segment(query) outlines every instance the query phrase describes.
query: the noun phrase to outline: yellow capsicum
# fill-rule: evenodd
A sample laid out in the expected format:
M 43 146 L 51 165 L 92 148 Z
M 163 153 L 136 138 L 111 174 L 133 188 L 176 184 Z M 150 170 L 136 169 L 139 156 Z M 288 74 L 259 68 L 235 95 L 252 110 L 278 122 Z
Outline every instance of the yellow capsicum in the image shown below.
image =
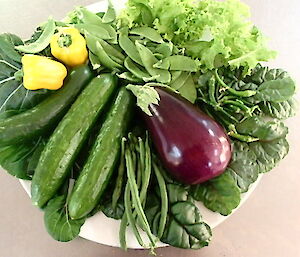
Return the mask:
M 59 62 L 55 61 L 43 56 L 32 55 L 27 54 L 22 57 L 23 73 L 23 84 L 26 89 L 33 90 L 44 89 L 57 90 L 63 86 L 63 82 L 67 74 L 67 70 L 65 66 Z
M 86 41 L 85 39 L 76 28 L 70 27 L 60 29 L 58 33 L 54 34 L 51 39 L 50 46 L 52 55 L 65 64 L 71 67 L 74 67 L 83 64 L 87 61 L 88 57 L 88 52 L 86 46 Z

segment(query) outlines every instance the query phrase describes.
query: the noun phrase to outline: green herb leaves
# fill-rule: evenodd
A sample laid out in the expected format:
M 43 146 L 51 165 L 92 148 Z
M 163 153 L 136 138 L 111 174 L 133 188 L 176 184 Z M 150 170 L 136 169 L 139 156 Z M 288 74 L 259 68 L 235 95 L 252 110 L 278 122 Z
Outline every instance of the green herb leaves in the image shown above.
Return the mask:
M 129 90 L 137 97 L 137 106 L 139 106 L 142 110 L 144 112 L 150 116 L 152 116 L 152 115 L 149 109 L 149 105 L 154 104 L 158 104 L 160 99 L 158 92 L 156 91 L 154 87 L 148 86 L 147 84 L 143 86 L 129 84 L 125 87 Z

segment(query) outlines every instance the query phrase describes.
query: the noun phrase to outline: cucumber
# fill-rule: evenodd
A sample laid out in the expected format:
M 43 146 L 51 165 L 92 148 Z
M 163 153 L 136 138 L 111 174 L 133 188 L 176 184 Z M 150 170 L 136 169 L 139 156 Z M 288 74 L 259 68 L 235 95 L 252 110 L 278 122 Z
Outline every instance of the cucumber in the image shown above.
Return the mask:
M 31 109 L 19 114 L 0 121 L 0 145 L 3 146 L 21 143 L 25 141 L 29 141 L 44 134 L 54 127 L 66 112 L 77 96 L 92 77 L 92 71 L 88 66 L 84 65 L 72 70 L 65 81 L 65 85 L 43 101 Z
M 120 89 L 120 90 L 100 130 L 90 155 L 79 176 L 71 193 L 68 204 L 69 215 L 73 219 L 79 219 L 87 215 L 93 210 L 100 200 L 109 182 L 115 167 L 119 159 L 121 143 L 122 138 L 127 132 L 131 119 L 134 105 L 134 101 L 130 92 L 124 87 Z
M 65 181 L 68 176 L 76 158 L 91 129 L 115 90 L 117 86 L 117 81 L 116 77 L 110 74 L 102 74 L 92 80 L 79 96 L 57 127 L 50 138 L 45 148 L 42 153 L 31 184 L 31 194 L 33 204 L 42 207 L 53 197 Z

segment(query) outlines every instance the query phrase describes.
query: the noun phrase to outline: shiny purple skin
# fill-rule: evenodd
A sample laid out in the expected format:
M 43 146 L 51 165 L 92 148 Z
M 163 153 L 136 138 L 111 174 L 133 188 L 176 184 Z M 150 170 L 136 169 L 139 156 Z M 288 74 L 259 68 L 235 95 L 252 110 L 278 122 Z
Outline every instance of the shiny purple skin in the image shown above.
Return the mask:
M 167 92 L 160 88 L 155 88 L 160 96 L 160 100 L 159 105 L 151 105 L 150 110 L 153 116 L 143 115 L 155 146 L 166 169 L 178 180 L 186 184 L 198 184 L 204 182 L 217 176 L 224 172 L 231 158 L 231 147 L 229 139 L 224 130 L 218 123 L 180 96 Z

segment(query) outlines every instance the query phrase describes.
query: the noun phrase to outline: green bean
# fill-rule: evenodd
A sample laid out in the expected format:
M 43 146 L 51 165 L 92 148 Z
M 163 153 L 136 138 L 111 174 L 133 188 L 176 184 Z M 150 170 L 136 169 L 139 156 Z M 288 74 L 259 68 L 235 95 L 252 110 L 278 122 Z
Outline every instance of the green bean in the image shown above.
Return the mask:
M 163 43 L 163 40 L 160 34 L 154 29 L 150 27 L 145 26 L 143 27 L 139 27 L 133 28 L 130 32 L 130 34 L 138 35 L 142 37 L 144 37 L 152 41 L 153 42 L 159 43 Z
M 114 8 L 110 0 L 108 2 L 108 8 L 106 12 L 102 18 L 102 22 L 105 23 L 109 23 L 113 22 L 116 18 L 116 13 Z
M 156 80 L 159 82 L 168 84 L 171 80 L 171 76 L 168 70 L 162 70 L 154 68 L 153 65 L 159 61 L 157 59 L 149 49 L 138 42 L 136 42 L 137 49 L 139 53 L 144 66 L 151 76 L 159 76 Z
M 97 53 L 96 51 L 96 53 L 99 58 L 100 62 L 105 66 L 110 69 L 114 70 L 118 70 L 123 68 L 122 65 L 121 65 L 110 58 L 109 56 L 105 51 L 102 46 L 99 42 L 96 42 Z
M 233 101 L 235 100 L 227 100 L 223 102 L 222 103 L 222 104 L 227 105 L 232 105 L 237 107 L 249 114 L 251 117 L 252 115 L 252 113 L 251 108 L 247 107 L 243 102 L 237 100 Z
M 167 220 L 168 208 L 168 197 L 166 185 L 165 181 L 163 177 L 155 163 L 154 162 L 153 168 L 154 166 L 154 171 L 157 179 L 160 190 L 161 200 L 161 215 L 160 219 L 158 232 L 157 235 L 159 239 L 162 237 L 164 232 Z
M 142 178 L 143 178 L 141 191 L 140 192 L 140 199 L 142 203 L 143 207 L 145 205 L 146 201 L 148 187 L 150 182 L 151 172 L 151 151 L 148 143 L 149 139 L 147 134 L 145 145 L 144 147 L 145 153 L 144 152 L 145 162 L 144 169 Z
M 56 29 L 56 26 L 54 20 L 51 18 L 50 17 L 47 23 L 46 22 L 45 28 L 39 38 L 34 42 L 27 45 L 22 45 L 14 47 L 18 50 L 18 51 L 30 54 L 33 54 L 38 53 L 45 49 L 50 43 L 51 38 L 54 34 Z
M 129 149 L 125 149 L 125 157 L 126 161 L 127 171 L 128 180 L 132 197 L 133 206 L 137 212 L 138 217 L 142 224 L 143 228 L 146 232 L 148 236 L 151 243 L 151 248 L 152 250 L 155 246 L 155 240 L 151 232 L 150 226 L 148 222 L 141 203 L 137 186 L 134 173 L 133 164 L 131 153 Z
M 143 66 L 142 60 L 141 59 L 139 55 L 135 44 L 129 39 L 128 34 L 128 29 L 126 28 L 122 28 L 120 31 L 119 40 L 119 44 L 126 54 L 128 56 L 135 62 Z
M 126 213 L 124 213 L 122 218 L 121 221 L 120 227 L 119 230 L 119 237 L 120 245 L 122 249 L 127 250 L 126 237 L 126 231 L 128 222 Z
M 136 222 L 132 212 L 132 206 L 130 198 L 130 190 L 129 183 L 127 182 L 125 190 L 124 202 L 125 204 L 125 211 L 127 218 L 127 219 L 138 242 L 141 246 L 145 247 L 145 245 L 141 237 L 137 227 L 136 224 Z
M 238 91 L 233 89 L 225 84 L 225 83 L 220 77 L 218 73 L 218 71 L 216 68 L 215 72 L 215 76 L 217 80 L 225 89 L 226 90 L 232 94 L 236 96 L 243 97 L 249 97 L 254 96 L 257 92 L 253 90 L 248 90 Z
M 122 79 L 126 80 L 133 83 L 142 83 L 143 81 L 142 79 L 138 78 L 131 73 L 129 72 L 124 72 L 120 74 L 117 74 L 118 77 Z
M 215 88 L 216 90 L 215 85 L 215 80 L 213 76 L 209 81 L 209 89 L 208 87 L 209 98 L 212 104 L 216 105 L 218 104 L 215 97 L 215 90 L 216 92 Z
M 196 61 L 189 57 L 180 55 L 173 55 L 168 57 L 154 64 L 153 67 L 156 68 L 167 70 L 175 70 L 192 72 L 196 72 L 198 69 L 198 65 Z
M 80 32 L 84 33 L 85 31 L 91 35 L 105 40 L 112 39 L 111 35 L 109 33 L 106 29 L 100 26 L 93 24 L 77 24 L 73 26 L 81 31 Z
M 118 169 L 118 175 L 117 177 L 115 189 L 114 189 L 112 197 L 112 208 L 115 210 L 119 199 L 121 194 L 123 182 L 124 175 L 125 169 L 125 146 L 126 138 L 122 138 L 121 145 L 121 152 L 120 163 Z
M 190 73 L 188 72 L 181 72 L 180 76 L 170 84 L 170 88 L 171 87 L 176 90 L 180 89 L 186 82 L 188 79 L 190 75 Z
M 233 124 L 229 125 L 230 132 L 229 130 L 228 135 L 241 141 L 249 143 L 259 141 L 259 138 L 255 138 L 248 135 L 242 135 L 238 133 L 234 125 Z

